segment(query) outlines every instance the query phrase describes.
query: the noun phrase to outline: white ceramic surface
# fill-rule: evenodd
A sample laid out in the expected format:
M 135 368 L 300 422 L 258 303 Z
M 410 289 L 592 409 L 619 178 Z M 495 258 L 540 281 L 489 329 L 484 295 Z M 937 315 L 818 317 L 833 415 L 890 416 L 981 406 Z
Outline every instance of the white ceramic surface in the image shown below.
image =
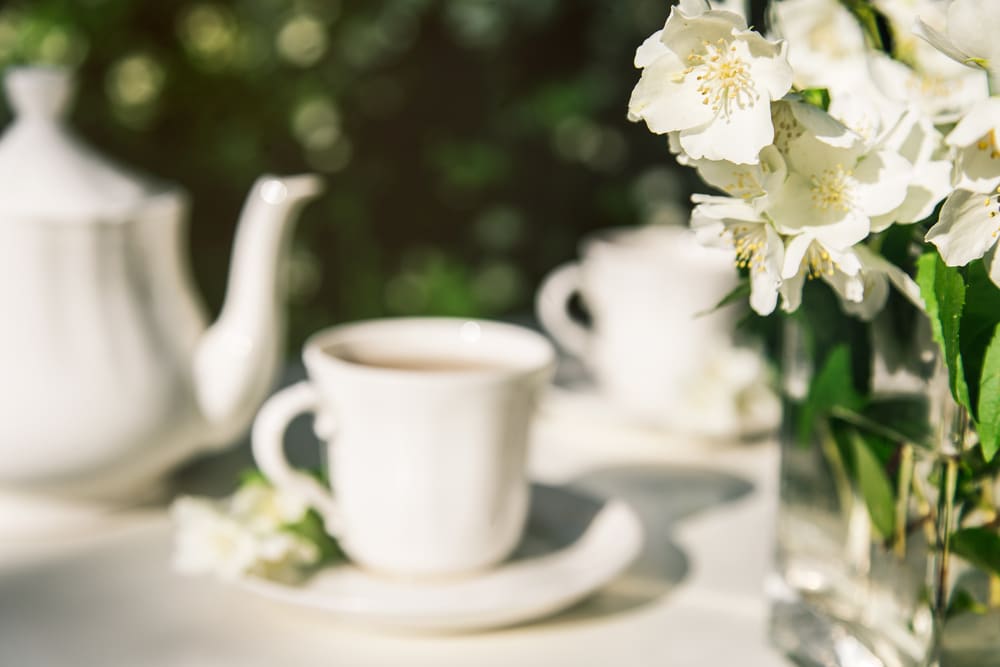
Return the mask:
M 706 314 L 735 287 L 738 279 L 731 251 L 703 247 L 687 227 L 649 226 L 635 229 L 606 230 L 589 237 L 581 246 L 581 260 L 556 268 L 545 281 L 537 294 L 536 309 L 540 321 L 562 348 L 585 363 L 603 394 L 635 419 L 653 423 L 675 424 L 684 417 L 686 395 L 714 354 L 730 347 L 736 309 L 729 308 Z M 588 328 L 571 317 L 568 308 L 572 295 L 579 294 L 594 323 Z
M 279 392 L 264 405 L 255 421 L 252 438 L 255 461 L 275 485 L 309 500 L 352 559 L 374 570 L 396 574 L 429 576 L 473 572 L 505 559 L 520 539 L 528 507 L 528 485 L 525 472 L 529 428 L 540 392 L 552 375 L 556 352 L 543 336 L 522 327 L 494 322 L 446 318 L 399 318 L 342 325 L 316 334 L 307 343 L 303 354 L 310 380 Z M 318 413 L 319 430 L 328 439 L 326 450 L 333 495 L 313 478 L 291 468 L 284 455 L 282 437 L 291 418 L 306 411 Z M 437 360 L 450 368 L 456 364 L 474 364 L 474 370 L 418 370 L 378 367 L 351 361 L 355 359 Z
M 620 500 L 611 500 L 597 506 L 594 499 L 559 489 L 546 489 L 535 496 L 544 498 L 532 506 L 532 521 L 521 554 L 491 570 L 469 577 L 422 583 L 376 576 L 351 565 L 336 566 L 319 573 L 301 586 L 291 586 L 259 579 L 246 579 L 241 583 L 251 591 L 289 604 L 319 609 L 346 621 L 401 630 L 437 632 L 471 631 L 522 623 L 557 612 L 587 596 L 619 575 L 639 555 L 643 538 L 642 526 L 632 509 Z
M 38 524 L 56 503 L 136 501 L 172 466 L 204 447 L 225 444 L 245 429 L 270 388 L 277 370 L 282 334 L 278 271 L 298 208 L 322 189 L 318 177 L 261 178 L 248 197 L 237 233 L 228 294 L 221 317 L 208 331 L 204 310 L 193 289 L 186 259 L 186 196 L 178 189 L 142 180 L 92 152 L 63 123 L 74 83 L 66 71 L 43 68 L 9 69 L 4 82 L 16 117 L 0 139 L 0 320 L 0 490 L 22 499 L 18 514 L 31 514 L 29 498 L 37 494 L 39 513 L 24 522 Z

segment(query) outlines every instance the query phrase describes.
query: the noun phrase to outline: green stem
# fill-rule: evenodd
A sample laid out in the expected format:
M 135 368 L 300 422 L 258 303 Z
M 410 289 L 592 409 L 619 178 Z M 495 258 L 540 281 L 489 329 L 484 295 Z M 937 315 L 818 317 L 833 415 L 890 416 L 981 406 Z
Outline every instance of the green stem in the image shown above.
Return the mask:
M 948 591 L 948 586 L 950 559 L 950 541 L 954 525 L 954 498 L 957 485 L 958 465 L 957 460 L 951 456 L 944 459 L 944 473 L 941 478 L 941 483 L 938 504 L 938 533 L 937 538 L 939 547 L 936 566 L 937 582 L 935 601 L 935 613 L 943 623 L 946 606 L 949 598 Z
M 922 517 L 927 516 L 928 520 L 919 521 L 924 530 L 926 540 L 929 545 L 935 544 L 936 540 L 936 534 L 934 526 L 936 522 L 933 509 L 923 488 L 921 479 L 919 475 L 913 475 L 912 491 L 917 500 L 917 504 L 919 512 Z
M 899 473 L 897 483 L 897 493 L 896 506 L 894 552 L 898 558 L 903 559 L 906 555 L 907 521 L 914 468 L 914 454 L 913 445 L 906 443 L 901 446 L 900 453 Z
M 989 478 L 983 481 L 982 492 L 982 499 L 983 503 L 986 508 L 986 527 L 992 527 L 1000 521 L 1000 516 L 995 505 L 993 479 Z M 1000 574 L 992 571 L 989 575 L 989 583 L 988 606 L 993 609 L 1000 609 Z

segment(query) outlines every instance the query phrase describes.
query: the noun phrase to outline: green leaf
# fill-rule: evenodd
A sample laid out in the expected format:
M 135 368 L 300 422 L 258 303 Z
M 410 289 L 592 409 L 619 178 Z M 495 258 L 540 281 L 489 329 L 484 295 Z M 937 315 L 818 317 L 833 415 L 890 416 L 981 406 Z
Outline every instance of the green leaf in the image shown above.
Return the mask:
M 799 91 L 803 101 L 819 108 L 825 111 L 829 110 L 831 100 L 829 92 L 827 88 L 809 88 Z
M 262 472 L 255 468 L 247 468 L 240 472 L 239 477 L 239 486 L 242 487 L 257 484 L 268 486 L 270 486 L 270 482 Z
M 990 278 L 982 260 L 970 264 L 965 270 L 966 284 L 965 304 L 961 319 L 959 341 L 963 368 L 970 398 L 970 406 L 974 408 L 973 415 L 978 420 L 979 393 L 984 359 L 987 348 L 993 339 L 995 329 L 1000 322 L 1000 291 Z
M 865 402 L 855 389 L 852 371 L 850 350 L 845 344 L 832 349 L 822 368 L 814 377 L 809 388 L 809 393 L 799 415 L 798 432 L 800 443 L 808 443 L 814 431 L 816 421 L 825 417 L 835 408 L 841 408 L 852 411 L 858 411 Z
M 882 538 L 886 539 L 893 535 L 895 524 L 895 500 L 892 484 L 880 460 L 873 451 L 869 443 L 859 433 L 854 432 L 851 437 L 853 448 L 855 471 L 860 492 L 866 504 L 873 525 Z
M 976 567 L 990 572 L 994 574 L 1000 575 L 1000 535 L 996 531 L 980 527 L 960 529 L 951 535 L 951 551 L 960 556 Z
M 917 281 L 927 308 L 927 312 L 931 322 L 934 338 L 941 348 L 949 374 L 949 384 L 954 398 L 961 405 L 971 410 L 968 387 L 966 383 L 959 343 L 959 337 L 961 318 L 964 306 L 966 289 L 965 282 L 958 268 L 946 266 L 936 251 L 929 251 L 918 259 Z
M 946 613 L 946 617 L 949 618 L 965 613 L 982 614 L 988 612 L 988 607 L 974 597 L 967 589 L 959 588 L 954 591 L 950 599 Z
M 930 446 L 933 432 L 929 419 L 929 408 L 927 396 L 907 396 L 882 399 L 874 399 L 859 412 L 841 408 L 834 408 L 831 414 L 835 417 L 851 424 L 864 432 L 875 434 L 896 443 L 906 442 L 925 447 Z
M 299 536 L 315 545 L 320 553 L 319 565 L 342 559 L 344 556 L 336 540 L 329 535 L 326 531 L 321 517 L 315 510 L 309 509 L 300 521 L 284 526 L 284 530 Z
M 984 356 L 979 388 L 978 417 L 977 429 L 984 459 L 988 462 L 993 459 L 1000 447 L 1000 327 L 996 327 L 993 336 Z

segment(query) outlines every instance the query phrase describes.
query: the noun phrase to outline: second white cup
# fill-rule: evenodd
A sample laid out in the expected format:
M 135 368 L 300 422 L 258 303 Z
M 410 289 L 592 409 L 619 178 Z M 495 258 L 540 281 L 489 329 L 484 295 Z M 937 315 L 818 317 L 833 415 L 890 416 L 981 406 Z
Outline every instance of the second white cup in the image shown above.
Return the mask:
M 714 353 L 729 350 L 737 311 L 733 308 L 710 312 L 738 283 L 732 251 L 703 247 L 690 229 L 678 225 L 603 230 L 583 240 L 580 260 L 563 265 L 548 275 L 537 294 L 536 311 L 540 322 L 564 350 L 582 361 L 593 376 L 599 391 L 619 408 L 640 421 L 665 424 L 676 420 L 675 411 L 684 407 L 683 393 Z M 573 295 L 579 295 L 593 322 L 587 326 L 571 316 L 568 306 Z

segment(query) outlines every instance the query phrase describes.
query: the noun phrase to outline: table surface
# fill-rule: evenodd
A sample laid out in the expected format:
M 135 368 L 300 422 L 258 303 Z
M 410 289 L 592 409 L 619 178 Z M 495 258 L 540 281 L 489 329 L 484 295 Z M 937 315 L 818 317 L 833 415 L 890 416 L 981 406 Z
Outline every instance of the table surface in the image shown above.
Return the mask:
M 0 664 L 20 666 L 77 665 L 168 667 L 298 665 L 479 667 L 573 665 L 780 667 L 788 665 L 767 643 L 767 606 L 760 591 L 770 563 L 779 451 L 773 441 L 746 444 L 709 442 L 664 433 L 619 428 L 543 413 L 534 431 L 531 467 L 533 478 L 548 483 L 571 484 L 624 498 L 634 506 L 645 525 L 647 541 L 641 556 L 625 574 L 583 603 L 554 617 L 522 626 L 477 634 L 430 636 L 386 634 L 335 622 L 320 612 L 284 607 L 210 579 L 181 577 L 169 571 L 170 529 L 163 507 L 152 506 L 103 520 L 86 538 L 4 545 L 0 552 Z M 197 462 L 178 476 L 181 491 L 219 493 L 250 458 L 245 444 L 234 451 Z

